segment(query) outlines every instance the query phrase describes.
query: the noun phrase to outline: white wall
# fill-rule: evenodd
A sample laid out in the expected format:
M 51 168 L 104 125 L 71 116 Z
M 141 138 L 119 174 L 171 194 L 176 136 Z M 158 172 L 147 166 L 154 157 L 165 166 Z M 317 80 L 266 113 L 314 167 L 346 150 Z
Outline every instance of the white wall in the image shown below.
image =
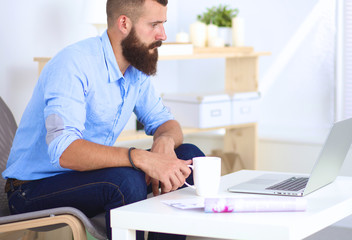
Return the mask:
M 253 46 L 258 51 L 270 51 L 273 55 L 261 57 L 259 66 L 260 88 L 263 94 L 259 132 L 261 138 L 278 138 L 308 141 L 324 134 L 334 119 L 334 78 L 335 0 L 250 0 L 217 0 L 171 0 L 169 4 L 168 20 L 166 27 L 169 41 L 174 41 L 177 31 L 188 31 L 190 24 L 196 20 L 196 15 L 202 13 L 207 8 L 221 3 L 240 10 L 240 15 L 245 21 L 245 33 L 246 45 Z M 83 21 L 84 0 L 17 0 L 3 1 L 0 11 L 0 27 L 1 31 L 0 44 L 0 94 L 8 103 L 14 112 L 17 121 L 19 121 L 37 79 L 37 64 L 33 61 L 33 57 L 52 56 L 62 48 L 69 44 L 96 34 L 95 29 Z M 194 88 L 200 92 L 219 91 L 224 89 L 224 59 L 212 60 L 165 61 L 159 63 L 159 74 L 155 79 L 156 88 L 160 92 L 194 92 Z
M 320 141 L 334 120 L 334 84 L 335 66 L 334 62 L 335 48 L 335 0 L 300 0 L 296 1 L 284 0 L 253 0 L 249 1 L 237 0 L 210 1 L 198 0 L 189 1 L 178 0 L 178 9 L 183 15 L 178 17 L 178 28 L 169 30 L 169 37 L 171 41 L 175 39 L 175 32 L 188 29 L 189 25 L 196 20 L 196 15 L 201 13 L 207 8 L 221 3 L 240 10 L 239 14 L 245 21 L 245 33 L 246 45 L 254 47 L 256 51 L 270 51 L 273 55 L 261 57 L 259 63 L 259 88 L 263 95 L 262 101 L 261 116 L 259 123 L 259 137 L 264 138 L 278 138 L 287 140 Z M 223 81 L 224 60 L 205 60 L 201 61 L 183 61 L 179 63 L 178 81 L 179 83 L 177 91 L 195 92 L 194 90 L 205 92 L 214 90 L 218 91 L 224 89 Z
M 82 19 L 83 14 L 82 10 L 84 0 L 54 0 L 56 1 L 36 0 L 29 1 L 23 0 L 13 0 L 9 1 L 1 0 L 0 17 L 0 27 L 1 31 L 0 44 L 0 94 L 8 103 L 13 111 L 18 122 L 30 97 L 37 78 L 37 64 L 33 61 L 33 57 L 42 56 L 52 56 L 62 48 L 69 44 L 95 34 L 95 29 L 91 26 L 85 23 Z

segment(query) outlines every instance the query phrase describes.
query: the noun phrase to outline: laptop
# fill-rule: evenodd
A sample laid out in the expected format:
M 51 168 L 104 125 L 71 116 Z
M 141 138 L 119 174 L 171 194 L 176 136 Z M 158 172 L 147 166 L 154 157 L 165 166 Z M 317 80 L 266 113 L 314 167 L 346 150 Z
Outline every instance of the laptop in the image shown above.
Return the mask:
M 310 176 L 304 175 L 296 175 L 292 176 L 288 174 L 281 173 L 265 174 L 234 186 L 227 188 L 229 192 L 247 193 L 276 195 L 289 196 L 304 196 L 312 192 L 329 184 L 335 180 L 338 175 L 345 158 L 350 148 L 352 141 L 352 118 L 337 122 L 333 125 L 322 149 L 318 158 L 311 172 Z

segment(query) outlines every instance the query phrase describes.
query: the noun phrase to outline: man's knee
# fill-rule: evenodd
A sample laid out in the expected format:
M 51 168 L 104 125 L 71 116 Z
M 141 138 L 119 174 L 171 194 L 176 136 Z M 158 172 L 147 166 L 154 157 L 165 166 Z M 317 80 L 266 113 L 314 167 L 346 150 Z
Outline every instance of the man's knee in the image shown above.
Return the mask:
M 179 147 L 175 149 L 176 154 L 179 159 L 188 160 L 193 158 L 194 157 L 205 156 L 203 152 L 196 146 L 192 144 L 186 143 L 179 146 Z
M 121 194 L 123 198 L 123 204 L 128 204 L 136 202 L 142 200 L 146 199 L 147 195 L 147 188 L 145 178 L 145 173 L 137 171 L 135 169 L 127 167 L 119 168 L 112 168 L 106 169 L 106 180 L 108 184 L 111 184 L 111 186 L 117 194 Z

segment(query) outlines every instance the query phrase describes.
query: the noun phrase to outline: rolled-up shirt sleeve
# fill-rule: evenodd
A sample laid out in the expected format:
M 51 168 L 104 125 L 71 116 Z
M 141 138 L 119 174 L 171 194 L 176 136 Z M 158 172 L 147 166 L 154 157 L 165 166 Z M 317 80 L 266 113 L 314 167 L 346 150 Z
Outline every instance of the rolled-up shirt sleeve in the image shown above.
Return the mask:
M 87 83 L 82 76 L 80 78 L 79 69 L 75 69 L 75 64 L 67 64 L 63 61 L 51 62 L 51 64 L 55 64 L 55 70 L 51 69 L 51 73 L 47 75 L 47 81 L 45 81 L 44 92 L 44 98 L 45 104 L 44 113 L 46 133 L 46 142 L 48 146 L 48 156 L 49 154 L 51 164 L 60 169 L 62 168 L 59 161 L 62 154 L 69 145 L 75 140 L 83 138 L 83 133 L 85 129 L 85 121 L 86 111 L 85 94 L 87 91 Z
M 144 126 L 145 131 L 147 135 L 153 135 L 159 126 L 168 121 L 174 119 L 173 115 L 170 112 L 163 104 L 162 100 L 159 94 L 155 90 L 151 83 L 150 78 L 143 74 L 141 74 L 142 76 L 141 86 L 139 95 L 134 111 L 137 117 L 138 121 L 140 121 Z

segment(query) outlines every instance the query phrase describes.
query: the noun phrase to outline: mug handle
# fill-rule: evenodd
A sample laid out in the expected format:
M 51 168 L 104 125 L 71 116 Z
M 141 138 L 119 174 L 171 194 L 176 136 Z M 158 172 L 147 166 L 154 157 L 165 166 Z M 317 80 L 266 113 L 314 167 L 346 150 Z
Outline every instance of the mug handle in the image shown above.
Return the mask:
M 189 187 L 194 188 L 192 189 L 196 189 L 196 187 L 192 185 L 191 185 L 185 181 L 184 184 L 188 186 Z M 193 171 L 194 167 L 193 165 L 192 165 L 186 165 L 191 168 L 192 168 Z

